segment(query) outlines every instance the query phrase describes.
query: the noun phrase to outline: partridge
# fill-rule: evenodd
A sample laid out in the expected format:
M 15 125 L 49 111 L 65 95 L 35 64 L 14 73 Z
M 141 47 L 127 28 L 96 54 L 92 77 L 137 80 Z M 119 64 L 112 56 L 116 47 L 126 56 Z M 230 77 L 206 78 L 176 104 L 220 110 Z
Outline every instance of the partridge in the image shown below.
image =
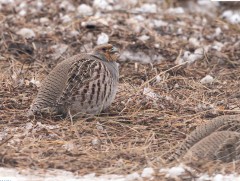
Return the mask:
M 216 160 L 220 160 L 226 162 L 231 162 L 231 161 L 240 159 L 240 133 L 231 131 L 217 131 L 204 138 L 191 147 L 184 156 L 183 159 L 186 160 Z
M 182 156 L 194 145 L 206 137 L 207 137 L 213 133 L 213 132 L 220 131 L 230 130 L 233 131 L 238 131 L 240 128 L 240 115 L 224 115 L 215 118 L 208 122 L 199 126 L 187 136 L 187 137 L 179 147 L 178 145 L 178 147 L 174 154 L 167 159 L 170 161 L 177 159 Z
M 37 113 L 45 112 L 47 110 L 54 114 L 66 116 L 69 112 L 72 115 L 84 115 L 89 114 L 94 115 L 98 114 L 110 106 L 114 99 L 116 94 L 119 77 L 119 73 L 118 66 L 116 62 L 120 55 L 120 54 L 117 48 L 110 44 L 104 44 L 95 47 L 92 52 L 79 54 L 63 61 L 54 68 L 44 80 L 39 90 L 36 98 L 33 102 L 29 110 L 29 115 L 33 115 Z

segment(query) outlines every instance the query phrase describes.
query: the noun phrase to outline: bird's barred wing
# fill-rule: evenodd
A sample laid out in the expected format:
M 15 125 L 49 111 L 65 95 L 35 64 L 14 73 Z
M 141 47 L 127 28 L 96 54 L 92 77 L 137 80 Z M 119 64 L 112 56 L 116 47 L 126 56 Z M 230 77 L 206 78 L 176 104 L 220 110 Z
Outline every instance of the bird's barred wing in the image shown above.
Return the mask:
M 215 150 L 215 156 L 217 160 L 222 160 L 226 162 L 229 162 L 234 160 L 239 159 L 238 157 L 240 150 L 240 133 L 228 132 L 231 133 L 228 137 L 223 140 L 221 145 L 220 145 L 218 149 Z
M 60 105 L 68 105 L 73 101 L 76 96 L 79 96 L 79 90 L 83 88 L 82 94 L 86 94 L 89 90 L 89 82 L 94 81 L 92 80 L 98 79 L 101 72 L 105 67 L 104 66 L 99 60 L 89 58 L 87 59 L 82 59 L 78 61 L 75 61 L 70 68 L 68 73 L 67 76 L 67 82 L 65 88 L 62 93 L 61 97 L 58 99 L 57 104 Z

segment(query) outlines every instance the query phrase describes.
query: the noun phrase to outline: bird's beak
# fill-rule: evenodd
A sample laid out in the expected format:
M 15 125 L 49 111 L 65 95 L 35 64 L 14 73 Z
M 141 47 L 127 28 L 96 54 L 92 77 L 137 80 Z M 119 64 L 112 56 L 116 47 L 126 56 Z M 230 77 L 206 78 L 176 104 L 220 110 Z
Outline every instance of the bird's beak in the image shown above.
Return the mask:
M 112 53 L 119 52 L 118 48 L 117 48 L 113 46 L 111 50 Z
M 118 48 L 114 47 L 113 46 L 110 52 L 113 54 L 114 54 L 114 56 L 118 57 L 116 58 L 120 57 L 120 53 Z

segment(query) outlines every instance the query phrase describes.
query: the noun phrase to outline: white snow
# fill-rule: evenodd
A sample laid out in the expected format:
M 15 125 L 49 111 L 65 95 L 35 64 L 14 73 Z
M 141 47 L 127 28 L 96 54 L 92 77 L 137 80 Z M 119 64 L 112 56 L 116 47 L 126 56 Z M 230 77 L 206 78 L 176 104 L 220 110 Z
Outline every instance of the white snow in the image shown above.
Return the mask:
M 214 176 L 212 180 L 215 181 L 233 181 L 234 180 L 239 181 L 240 179 L 240 177 L 235 174 L 231 174 L 227 175 L 218 174 Z
M 102 33 L 98 35 L 97 43 L 98 45 L 108 43 L 109 39 L 109 36 L 106 34 L 104 33 Z
M 68 23 L 72 21 L 72 18 L 67 14 L 65 15 L 60 18 L 63 23 Z
M 173 167 L 169 169 L 168 174 L 172 176 L 178 176 L 184 173 L 185 171 L 185 169 L 184 168 L 179 166 L 180 167 Z
M 34 78 L 32 78 L 29 82 L 37 86 L 38 87 L 40 87 L 41 84 L 39 80 L 37 80 Z
M 185 13 L 184 9 L 181 7 L 177 7 L 175 8 L 169 8 L 167 11 L 168 13 L 173 14 L 181 14 Z
M 55 60 L 61 57 L 61 56 L 65 51 L 66 53 L 67 48 L 68 50 L 68 45 L 64 44 L 56 44 L 58 45 L 53 45 L 49 48 L 51 49 L 53 53 L 52 52 L 51 57 Z
M 197 38 L 193 37 L 192 36 L 189 40 L 189 43 L 196 47 L 199 47 L 200 45 L 199 39 L 198 41 Z
M 16 32 L 17 34 L 23 36 L 23 37 L 28 39 L 29 38 L 34 38 L 36 36 L 33 30 L 28 28 L 23 28 Z
M 159 95 L 155 93 L 154 92 L 151 88 L 147 87 L 146 86 L 143 90 L 143 95 L 144 95 L 149 99 L 158 99 L 159 97 Z
M 229 22 L 233 24 L 239 24 L 240 22 L 240 12 L 234 12 L 231 10 L 227 10 L 223 12 L 221 16 L 223 18 L 224 18 Z
M 0 0 L 0 4 L 10 4 L 15 2 L 15 0 Z
M 105 10 L 112 10 L 113 8 L 109 3 L 107 0 L 94 0 L 93 2 L 93 6 L 98 9 Z
M 90 8 L 90 6 L 85 4 L 82 4 L 78 6 L 77 11 L 78 9 L 78 14 L 84 16 L 91 16 L 93 14 L 93 10 L 91 6 Z
M 150 167 L 143 169 L 141 176 L 138 172 L 134 172 L 126 175 L 113 175 L 115 174 L 108 175 L 106 174 L 98 176 L 94 173 L 90 173 L 82 176 L 75 175 L 71 172 L 63 170 L 57 169 L 52 169 L 44 170 L 40 169 L 36 170 L 27 169 L 23 170 L 11 168 L 4 168 L 0 167 L 0 180 L 19 181 L 36 181 L 34 180 L 43 181 L 52 181 L 50 180 L 59 181 L 65 180 L 78 181 L 134 181 L 138 181 L 149 180 L 154 179 L 154 169 Z M 234 180 L 239 181 L 240 177 L 239 175 L 234 173 L 226 175 L 220 174 L 212 175 L 212 176 L 205 173 L 198 175 L 197 181 L 213 180 L 214 181 L 230 181 Z M 165 177 L 179 178 L 178 177 L 185 173 L 185 170 L 191 171 L 192 169 L 182 164 L 169 168 L 162 168 L 158 171 L 161 173 L 165 173 Z
M 205 53 L 208 49 L 208 47 L 203 47 L 205 48 L 199 48 L 194 51 L 194 53 L 188 52 L 190 51 L 185 51 L 183 54 L 183 56 L 175 61 L 176 64 L 179 65 L 185 63 L 183 62 L 188 62 L 186 63 L 191 64 L 198 60 L 200 60 L 204 58 L 204 51 Z
M 150 37 L 146 35 L 143 35 L 137 38 L 142 41 L 148 41 L 146 40 L 150 39 Z
M 209 84 L 213 83 L 214 79 L 211 75 L 207 75 L 199 81 L 201 82 L 199 83 L 205 84 Z
M 126 50 L 122 52 L 121 56 L 121 60 L 125 61 L 128 60 L 133 61 L 140 62 L 144 64 L 149 63 L 151 63 L 151 59 L 150 56 L 149 56 L 143 52 L 134 52 Z
M 145 3 L 147 4 L 143 4 L 140 8 L 136 8 L 135 10 L 143 13 L 156 13 L 157 12 L 157 8 L 156 4 L 151 4 Z
M 162 168 L 158 171 L 161 173 L 165 173 L 166 178 L 167 177 L 171 177 L 176 178 L 176 177 L 181 175 L 185 173 L 185 168 L 189 170 L 190 170 L 192 169 L 182 164 L 180 164 L 180 165 L 172 167 L 173 168 Z
M 212 46 L 212 49 L 214 49 L 220 52 L 224 46 L 224 44 L 220 42 L 216 41 L 215 40 Z
M 62 1 L 60 5 L 59 6 L 60 9 L 63 9 L 67 11 L 68 12 L 76 11 L 74 10 L 76 9 L 73 4 L 70 3 L 70 1 Z
M 36 6 L 39 10 L 40 9 L 44 6 L 42 1 L 40 0 L 39 0 L 36 2 Z
M 134 172 L 132 173 L 128 175 L 127 175 L 125 180 L 128 181 L 134 181 L 132 180 L 136 181 L 138 181 L 136 180 L 142 181 L 142 177 L 136 172 Z
M 152 178 L 154 173 L 154 169 L 150 167 L 146 168 L 144 168 L 142 172 L 141 177 L 148 178 Z
M 163 26 L 167 26 L 169 24 L 165 21 L 159 20 L 153 20 L 153 23 L 156 28 L 158 28 Z
M 215 30 L 215 32 L 214 36 L 219 36 L 222 32 L 221 28 L 219 27 L 218 26 Z
M 77 36 L 81 33 L 80 32 L 76 30 L 72 30 L 70 33 L 70 34 L 72 37 Z

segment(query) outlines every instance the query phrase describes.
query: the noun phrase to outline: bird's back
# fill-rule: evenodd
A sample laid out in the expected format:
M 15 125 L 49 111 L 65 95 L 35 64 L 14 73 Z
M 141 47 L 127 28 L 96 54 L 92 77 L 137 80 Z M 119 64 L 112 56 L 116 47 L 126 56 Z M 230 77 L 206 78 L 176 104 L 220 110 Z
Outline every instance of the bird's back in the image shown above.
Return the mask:
M 240 144 L 240 135 L 238 132 L 228 131 L 217 131 L 204 138 L 191 147 L 184 156 L 183 159 L 188 160 L 195 159 L 200 160 L 198 159 L 215 160 L 221 160 L 227 162 L 233 161 L 239 157 L 237 152 L 240 151 L 238 147 Z
M 42 112 L 40 111 L 45 108 L 49 108 L 55 112 L 66 114 L 68 108 L 75 113 L 80 112 L 91 112 L 95 113 L 97 110 L 96 106 L 99 106 L 99 104 L 93 105 L 97 102 L 90 102 L 90 98 L 93 99 L 96 93 L 105 94 L 100 97 L 98 97 L 99 103 L 104 104 L 100 101 L 106 101 L 106 89 L 112 89 L 107 92 L 114 98 L 116 93 L 116 82 L 118 82 L 118 70 L 116 62 L 105 62 L 96 56 L 94 56 L 91 54 L 79 54 L 65 60 L 56 66 L 49 74 L 45 79 L 41 87 L 40 88 L 36 98 L 30 109 L 30 113 Z M 114 100 L 112 100 L 105 106 L 102 107 L 107 107 Z M 112 93 L 108 92 L 112 91 Z

